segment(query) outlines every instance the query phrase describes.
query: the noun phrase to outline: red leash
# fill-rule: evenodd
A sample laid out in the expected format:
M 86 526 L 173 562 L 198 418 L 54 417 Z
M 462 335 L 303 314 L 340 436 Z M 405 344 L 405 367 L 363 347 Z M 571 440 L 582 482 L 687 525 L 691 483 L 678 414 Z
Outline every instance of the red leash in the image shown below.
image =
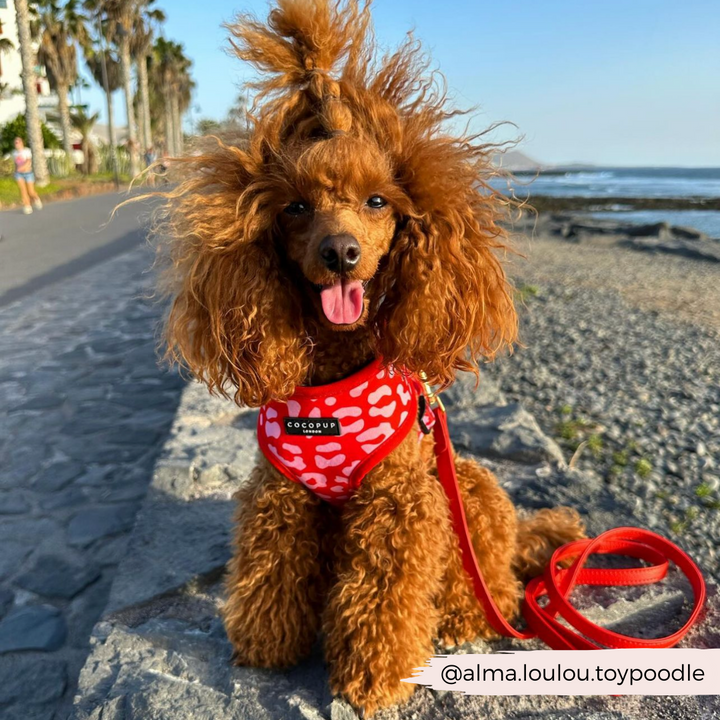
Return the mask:
M 530 630 L 523 633 L 512 627 L 502 615 L 492 598 L 477 562 L 459 488 L 445 412 L 440 402 L 434 409 L 436 420 L 433 430 L 439 479 L 448 499 L 455 531 L 458 538 L 464 567 L 473 582 L 475 594 L 484 608 L 489 624 L 501 635 L 523 639 L 538 637 L 553 649 L 648 648 L 672 647 L 680 641 L 696 621 L 705 603 L 706 593 L 704 580 L 699 569 L 689 556 L 673 543 L 650 531 L 629 527 L 611 529 L 594 538 L 571 542 L 557 549 L 543 575 L 535 578 L 527 585 L 522 612 Z M 653 583 L 665 578 L 670 560 L 688 577 L 694 596 L 693 611 L 684 625 L 673 634 L 658 639 L 642 639 L 617 633 L 594 624 L 578 612 L 567 600 L 576 585 L 608 585 L 627 586 Z M 591 554 L 620 554 L 649 562 L 650 566 L 625 569 L 607 569 L 585 568 L 584 564 Z M 558 568 L 559 561 L 576 558 L 568 569 Z M 546 595 L 550 601 L 543 607 L 539 605 L 538 599 Z M 559 614 L 574 630 L 563 625 L 556 619 Z M 430 400 L 437 400 L 431 393 Z

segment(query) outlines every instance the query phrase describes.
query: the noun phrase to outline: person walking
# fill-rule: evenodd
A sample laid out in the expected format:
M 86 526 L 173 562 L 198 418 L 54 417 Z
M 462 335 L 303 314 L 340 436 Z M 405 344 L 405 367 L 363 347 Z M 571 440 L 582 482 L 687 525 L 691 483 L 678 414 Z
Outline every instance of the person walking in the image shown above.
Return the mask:
M 14 141 L 14 145 L 15 149 L 12 154 L 15 166 L 15 170 L 14 177 L 20 190 L 23 206 L 23 211 L 26 215 L 32 213 L 31 200 L 36 209 L 42 209 L 43 205 L 35 189 L 35 178 L 32 167 L 32 152 L 30 148 L 25 147 L 23 139 L 17 136 Z
M 154 147 L 152 145 L 146 148 L 144 155 L 145 169 L 149 168 L 156 162 L 157 158 L 157 153 Z M 155 178 L 153 173 L 148 173 L 147 177 L 148 183 L 151 187 L 155 185 Z

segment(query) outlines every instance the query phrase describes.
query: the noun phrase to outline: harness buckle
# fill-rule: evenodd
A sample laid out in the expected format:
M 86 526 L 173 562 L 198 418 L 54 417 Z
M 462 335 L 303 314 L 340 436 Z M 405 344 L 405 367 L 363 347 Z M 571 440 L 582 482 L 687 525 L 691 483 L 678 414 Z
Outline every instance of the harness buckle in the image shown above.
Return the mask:
M 427 379 L 427 374 L 423 371 L 419 371 L 418 376 L 422 383 L 426 395 L 432 409 L 438 408 L 443 412 L 445 412 L 445 407 L 439 395 L 433 389 Z

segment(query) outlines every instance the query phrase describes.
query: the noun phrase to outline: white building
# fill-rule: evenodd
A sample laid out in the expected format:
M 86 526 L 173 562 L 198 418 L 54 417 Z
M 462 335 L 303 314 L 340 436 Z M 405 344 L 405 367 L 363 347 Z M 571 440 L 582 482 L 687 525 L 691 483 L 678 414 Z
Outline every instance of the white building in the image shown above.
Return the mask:
M 15 6 L 14 0 L 0 0 L 0 37 L 9 40 L 14 47 L 6 51 L 0 51 L 0 126 L 25 111 L 25 105 L 21 75 L 22 67 L 19 45 Z M 37 67 L 36 72 L 38 88 L 40 113 L 44 120 L 47 111 L 54 112 L 57 108 L 57 98 L 55 94 L 50 92 L 49 84 L 45 76 L 44 68 Z

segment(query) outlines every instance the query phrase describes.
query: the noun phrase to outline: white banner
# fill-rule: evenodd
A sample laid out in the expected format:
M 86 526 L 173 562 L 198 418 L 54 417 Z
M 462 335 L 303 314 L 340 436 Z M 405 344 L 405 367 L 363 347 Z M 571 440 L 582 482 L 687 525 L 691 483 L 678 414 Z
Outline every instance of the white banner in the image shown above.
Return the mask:
M 589 651 L 547 650 L 435 656 L 430 659 L 427 667 L 417 668 L 411 677 L 403 681 L 429 686 L 434 690 L 454 691 L 474 695 L 720 695 L 720 649 L 651 649 L 639 648 Z

